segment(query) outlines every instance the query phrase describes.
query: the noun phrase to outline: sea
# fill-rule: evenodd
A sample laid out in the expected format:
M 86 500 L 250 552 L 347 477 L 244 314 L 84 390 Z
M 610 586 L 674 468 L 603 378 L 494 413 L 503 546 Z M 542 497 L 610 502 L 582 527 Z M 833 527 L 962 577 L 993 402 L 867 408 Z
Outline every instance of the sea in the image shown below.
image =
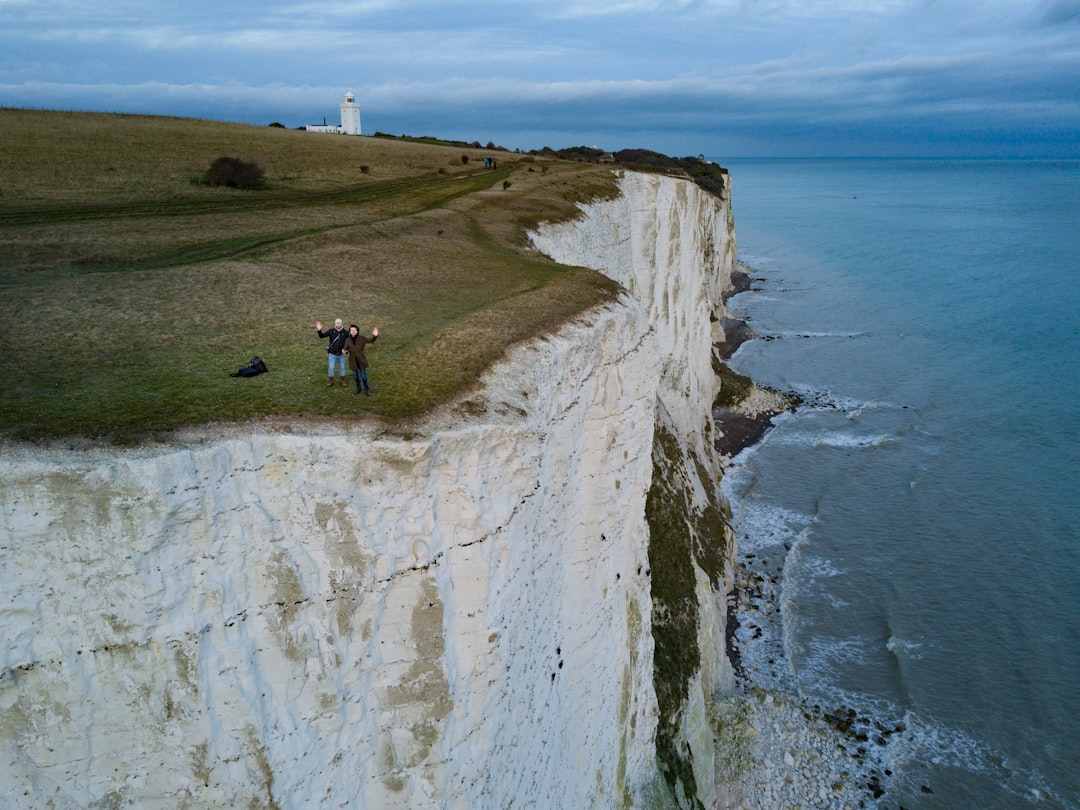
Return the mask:
M 762 583 L 755 611 L 741 614 L 737 637 L 744 670 L 756 684 L 798 695 L 810 709 L 838 719 L 848 748 L 876 764 L 884 792 L 875 806 L 885 808 L 1080 808 L 1080 161 L 909 159 L 717 159 L 730 173 L 739 258 L 752 277 L 752 287 L 727 303 L 757 334 L 733 355 L 729 365 L 765 385 L 799 396 L 800 405 L 778 417 L 759 443 L 737 456 L 724 479 L 744 567 Z

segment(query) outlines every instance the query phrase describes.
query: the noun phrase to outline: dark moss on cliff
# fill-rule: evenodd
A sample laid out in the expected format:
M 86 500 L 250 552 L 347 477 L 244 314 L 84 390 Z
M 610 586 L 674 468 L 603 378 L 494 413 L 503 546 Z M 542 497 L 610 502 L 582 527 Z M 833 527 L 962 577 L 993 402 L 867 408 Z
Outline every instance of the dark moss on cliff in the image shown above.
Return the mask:
M 708 577 L 713 590 L 719 591 L 724 588 L 724 570 L 729 551 L 729 531 L 731 514 L 729 504 L 718 494 L 718 481 L 714 481 L 700 460 L 692 455 L 693 461 L 697 469 L 698 479 L 704 488 L 707 504 L 704 508 L 694 513 L 691 518 L 693 530 L 695 561 Z
M 700 808 L 689 746 L 679 740 L 679 729 L 691 682 L 701 667 L 701 653 L 698 645 L 699 605 L 697 600 L 695 564 L 703 570 L 714 589 L 722 587 L 728 548 L 728 514 L 705 467 L 699 460 L 691 457 L 689 469 L 676 437 L 663 425 L 657 425 L 653 450 L 654 474 L 646 505 L 646 518 L 650 532 L 651 595 L 653 604 L 654 678 L 659 710 L 657 753 L 661 771 L 683 807 Z M 706 505 L 702 509 L 693 495 L 700 485 L 706 493 Z
M 595 147 L 579 146 L 555 150 L 546 147 L 530 154 L 548 156 L 564 160 L 595 163 L 612 163 L 635 171 L 660 172 L 685 176 L 707 191 L 722 199 L 726 198 L 728 170 L 701 156 L 673 157 L 647 149 L 622 149 L 615 152 L 608 152 Z
M 707 161 L 700 157 L 671 157 L 645 149 L 625 149 L 614 153 L 615 163 L 640 171 L 659 171 L 682 174 L 692 180 L 700 187 L 721 199 L 726 199 L 728 170 L 713 162 Z
M 673 436 L 658 429 L 654 450 L 654 478 L 646 503 L 646 517 L 650 530 L 649 556 L 652 575 L 654 658 L 654 678 L 660 716 L 657 737 L 657 753 L 663 775 L 678 795 L 695 797 L 696 783 L 688 751 L 679 750 L 677 744 L 679 718 L 688 693 L 690 679 L 700 666 L 700 653 L 697 641 L 698 609 L 694 585 L 695 577 L 692 562 L 692 539 L 686 518 L 684 500 L 674 483 L 671 467 L 678 457 Z
M 720 379 L 720 389 L 712 406 L 714 410 L 718 408 L 726 408 L 733 409 L 750 395 L 754 385 L 753 380 L 746 376 L 733 371 L 714 354 L 713 359 L 713 370 Z

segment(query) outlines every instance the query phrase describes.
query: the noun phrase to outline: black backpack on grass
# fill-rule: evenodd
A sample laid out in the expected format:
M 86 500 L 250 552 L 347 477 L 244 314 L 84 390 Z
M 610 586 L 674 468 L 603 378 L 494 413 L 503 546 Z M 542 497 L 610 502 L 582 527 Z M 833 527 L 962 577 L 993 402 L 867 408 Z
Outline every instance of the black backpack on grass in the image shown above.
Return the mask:
M 257 356 L 253 356 L 250 360 L 248 366 L 239 368 L 238 372 L 229 375 L 233 377 L 252 377 L 264 373 L 268 373 L 268 368 L 262 359 Z

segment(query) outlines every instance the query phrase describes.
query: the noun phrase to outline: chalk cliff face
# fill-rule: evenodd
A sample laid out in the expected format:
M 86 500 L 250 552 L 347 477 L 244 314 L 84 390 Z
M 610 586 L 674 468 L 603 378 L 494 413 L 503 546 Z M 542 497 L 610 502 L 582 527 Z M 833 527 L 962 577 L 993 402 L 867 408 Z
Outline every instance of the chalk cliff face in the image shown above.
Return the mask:
M 608 807 L 708 803 L 713 776 L 708 697 L 730 685 L 723 650 L 724 591 L 730 572 L 730 547 L 716 501 L 708 409 L 716 392 L 710 344 L 735 255 L 728 205 L 685 181 L 627 173 L 619 199 L 589 205 L 576 222 L 539 228 L 534 244 L 559 261 L 598 267 L 630 291 L 618 303 L 587 313 L 557 334 L 516 348 L 487 375 L 482 392 L 404 437 L 371 428 L 194 432 L 169 446 L 122 451 L 73 451 L 7 448 L 0 463 L 0 803 L 4 807 L 203 807 L 500 808 L 511 806 Z M 696 650 L 671 664 L 672 643 Z M 675 554 L 657 541 L 670 533 Z
M 732 690 L 733 674 L 725 652 L 726 594 L 730 592 L 735 548 L 728 522 L 729 510 L 716 490 L 720 475 L 714 452 L 711 407 L 719 389 L 713 345 L 724 340 L 722 295 L 731 288 L 737 257 L 729 186 L 722 201 L 686 181 L 650 174 L 629 173 L 623 176 L 619 198 L 586 206 L 580 219 L 541 229 L 533 238 L 535 246 L 562 263 L 594 267 L 622 283 L 641 306 L 655 337 L 661 372 L 656 389 L 657 406 L 653 478 L 645 510 L 650 533 L 651 589 L 655 646 L 655 683 L 660 714 L 656 746 L 665 787 L 672 789 L 679 806 L 710 805 L 724 775 L 719 773 L 712 724 L 712 697 Z

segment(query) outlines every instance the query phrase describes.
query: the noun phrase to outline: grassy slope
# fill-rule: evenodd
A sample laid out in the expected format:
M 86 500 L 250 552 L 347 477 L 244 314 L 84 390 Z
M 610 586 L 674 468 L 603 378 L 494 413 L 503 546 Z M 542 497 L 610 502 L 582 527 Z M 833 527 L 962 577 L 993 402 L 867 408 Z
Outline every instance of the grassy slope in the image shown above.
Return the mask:
M 614 293 L 614 284 L 590 270 L 561 267 L 527 250 L 523 231 L 538 222 L 573 216 L 573 203 L 614 192 L 611 171 L 583 164 L 541 161 L 501 152 L 497 172 L 481 169 L 481 150 L 167 118 L 0 110 L 0 317 L 7 326 L 0 334 L 0 435 L 23 440 L 80 436 L 131 442 L 184 426 L 261 417 L 414 417 L 466 388 L 510 345 L 554 327 Z M 326 356 L 312 323 L 336 318 L 381 332 L 369 353 L 374 398 L 354 397 L 345 388 L 326 389 Z M 247 192 L 202 186 L 196 179 L 222 153 L 257 162 L 267 171 L 267 188 Z M 265 359 L 272 373 L 248 380 L 228 377 L 254 353 Z

